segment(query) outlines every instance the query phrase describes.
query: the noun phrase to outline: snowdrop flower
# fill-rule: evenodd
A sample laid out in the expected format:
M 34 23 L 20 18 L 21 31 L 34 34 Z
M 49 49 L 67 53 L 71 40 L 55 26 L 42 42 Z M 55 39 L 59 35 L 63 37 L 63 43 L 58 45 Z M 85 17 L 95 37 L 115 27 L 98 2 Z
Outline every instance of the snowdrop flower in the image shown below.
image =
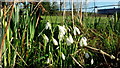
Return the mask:
M 67 31 L 65 27 L 66 26 L 58 26 L 59 28 L 60 33 L 64 35 L 65 35 L 66 31 Z
M 45 41 L 49 42 L 49 38 L 44 34 L 43 36 L 44 40 L 47 40 Z
M 65 60 L 65 56 L 62 52 L 62 59 Z
M 52 58 L 48 57 L 46 62 L 47 64 L 51 64 L 52 62 Z
M 88 53 L 85 53 L 85 58 L 89 59 L 88 58 L 90 57 Z
M 50 59 L 48 57 L 47 59 L 47 64 L 51 63 L 50 62 Z
M 46 31 L 47 29 L 51 29 L 51 24 L 48 22 L 47 22 L 45 27 Z
M 80 41 L 80 46 L 84 46 L 82 45 L 87 46 L 87 41 L 86 37 L 82 37 L 82 39 Z
M 58 45 L 58 43 L 56 39 L 52 38 L 53 39 L 53 43 L 54 45 Z
M 91 60 L 91 66 L 94 62 L 93 57 Z
M 66 26 L 58 26 L 59 30 L 59 35 L 58 36 L 59 40 L 62 40 L 64 36 L 67 31 L 65 27 Z
M 72 36 L 71 35 L 67 38 L 66 42 L 68 46 L 69 45 L 73 43 L 74 42 Z
M 80 34 L 80 30 L 75 26 L 73 27 L 74 31 L 74 35 L 77 35 L 77 33 Z

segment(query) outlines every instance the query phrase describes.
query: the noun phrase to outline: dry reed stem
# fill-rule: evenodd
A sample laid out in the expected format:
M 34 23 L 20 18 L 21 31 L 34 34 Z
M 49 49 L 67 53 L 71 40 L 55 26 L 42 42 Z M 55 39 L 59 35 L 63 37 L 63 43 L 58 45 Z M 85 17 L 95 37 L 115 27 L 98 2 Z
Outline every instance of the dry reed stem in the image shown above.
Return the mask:
M 73 0 L 72 1 L 72 21 L 74 26 L 74 13 L 73 10 L 74 8 L 73 5 L 74 7 L 73 3 L 74 5 Z
M 112 59 L 117 59 L 118 62 L 119 58 L 116 57 L 107 53 L 102 50 L 92 47 L 88 46 L 84 46 L 85 48 L 93 50 L 100 53 L 109 57 Z
M 39 5 L 43 0 L 40 0 L 36 6 L 33 10 L 31 14 L 30 15 L 31 17 L 32 15 Z
M 82 2 L 81 0 L 80 7 L 80 20 L 79 20 L 81 27 L 82 25 Z
M 12 16 L 13 10 L 14 10 L 14 6 L 12 4 L 12 8 L 9 19 L 8 18 L 8 23 L 5 29 L 5 33 L 3 37 L 2 42 L 0 48 L 0 64 L 2 64 L 2 51 L 4 46 L 4 42 L 7 34 L 8 27 L 9 27 Z
M 79 65 L 80 68 L 85 68 L 72 56 L 74 55 L 70 55 L 75 62 L 75 63 Z
M 64 6 L 63 18 L 63 22 L 65 21 L 66 9 L 65 11 L 66 7 L 66 3 L 65 2 L 67 0 L 64 0 Z
M 38 26 L 39 20 L 41 16 L 40 15 L 39 13 L 37 20 L 35 28 Z

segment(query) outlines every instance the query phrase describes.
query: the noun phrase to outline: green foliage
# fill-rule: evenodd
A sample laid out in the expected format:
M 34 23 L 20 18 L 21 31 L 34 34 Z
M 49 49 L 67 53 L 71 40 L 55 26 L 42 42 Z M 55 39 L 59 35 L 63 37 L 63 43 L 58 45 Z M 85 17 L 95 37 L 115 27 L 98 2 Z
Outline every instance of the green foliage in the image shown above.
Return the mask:
M 70 16 L 66 17 L 65 22 L 63 22 L 62 16 L 43 16 L 43 20 L 41 21 L 37 21 L 37 17 L 36 13 L 31 14 L 31 8 L 26 8 L 26 11 L 24 11 L 24 14 L 20 15 L 20 7 L 17 5 L 15 5 L 14 12 L 12 15 L 11 23 L 9 27 L 7 32 L 7 36 L 5 40 L 5 44 L 4 46 L 2 59 L 3 65 L 3 67 L 78 67 L 78 63 L 76 65 L 75 58 L 79 64 L 80 63 L 83 67 L 93 67 L 100 66 L 100 64 L 106 64 L 103 62 L 107 60 L 107 63 L 112 64 L 114 64 L 110 58 L 105 56 L 105 57 L 101 54 L 83 47 L 85 46 L 84 41 L 81 42 L 81 39 L 87 41 L 87 46 L 95 47 L 96 48 L 100 49 L 108 53 L 108 54 L 117 55 L 120 47 L 119 48 L 119 44 L 120 24 L 120 20 L 115 16 L 109 18 L 105 17 L 85 17 L 82 22 L 84 26 L 80 26 L 79 22 L 75 20 L 75 24 L 73 26 Z M 1 14 L 3 28 L 5 31 L 5 29 L 9 16 L 5 17 Z M 45 8 L 48 10 L 50 9 L 50 3 L 45 3 L 47 4 Z M 89 53 L 89 58 L 85 58 L 85 53 Z M 92 64 L 90 63 L 92 58 L 95 62 Z M 79 31 L 78 31 L 80 28 L 80 34 Z M 74 32 L 76 32 L 76 36 L 75 34 Z M 73 59 L 74 56 L 75 59 Z M 114 63 L 117 64 L 117 62 Z M 76 26 L 76 31 L 75 29 Z
M 51 2 L 53 3 L 49 2 L 42 2 L 43 7 L 44 7 L 49 14 L 50 15 L 55 14 L 56 13 L 56 9 L 58 9 L 58 5 L 57 2 Z

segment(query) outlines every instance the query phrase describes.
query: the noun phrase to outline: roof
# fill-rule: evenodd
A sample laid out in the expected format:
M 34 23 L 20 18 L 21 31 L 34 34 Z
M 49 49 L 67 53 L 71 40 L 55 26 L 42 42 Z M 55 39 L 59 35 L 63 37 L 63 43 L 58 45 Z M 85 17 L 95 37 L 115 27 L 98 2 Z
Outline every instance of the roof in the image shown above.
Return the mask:
M 98 14 L 104 14 L 111 15 L 117 13 L 115 12 L 120 13 L 120 8 L 111 8 L 109 9 L 100 9 L 98 10 Z

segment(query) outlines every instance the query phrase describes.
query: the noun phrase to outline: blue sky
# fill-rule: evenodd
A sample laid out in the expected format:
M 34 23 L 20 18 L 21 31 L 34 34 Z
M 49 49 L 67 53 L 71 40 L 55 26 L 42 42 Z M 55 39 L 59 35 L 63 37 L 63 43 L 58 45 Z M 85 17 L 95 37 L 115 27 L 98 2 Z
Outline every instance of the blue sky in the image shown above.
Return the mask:
M 98 6 L 99 6 L 112 5 L 118 5 L 118 2 L 96 2 L 95 5 Z M 96 11 L 99 9 L 104 9 L 113 8 L 115 8 L 113 7 L 118 8 L 118 6 L 108 6 L 110 7 L 105 7 L 97 8 Z M 94 3 L 93 2 L 89 2 L 88 4 L 88 8 L 91 7 L 95 6 L 94 5 Z M 88 9 L 89 12 L 92 12 L 94 10 L 92 9 Z
M 116 2 L 120 1 L 120 0 L 95 0 L 96 2 Z M 79 1 L 80 2 L 81 1 L 85 2 L 86 0 L 73 0 L 74 1 L 74 2 L 78 2 Z M 55 1 L 59 2 L 60 0 L 50 0 L 51 1 Z M 90 2 L 94 2 L 94 0 L 87 0 Z M 67 2 L 72 1 L 72 0 L 66 0 L 65 1 Z M 62 1 L 64 1 L 65 0 L 61 0 Z M 45 0 L 45 1 L 46 1 L 47 0 Z
M 118 3 L 120 0 L 95 0 L 95 6 L 99 6 L 112 5 L 118 5 Z M 88 0 L 87 8 L 88 7 L 89 8 L 90 7 L 94 7 L 94 0 Z M 113 8 L 115 8 L 113 7 L 118 8 L 118 6 L 109 6 L 111 7 L 107 7 L 97 8 L 96 11 L 99 9 L 104 9 Z M 75 0 L 73 1 L 76 2 L 80 2 L 83 1 L 84 4 L 85 0 Z M 92 9 L 87 9 L 88 12 L 93 12 L 94 8 Z M 60 0 L 52 0 L 53 1 L 57 1 L 59 3 Z M 66 2 L 72 1 L 70 0 L 66 0 Z M 71 8 L 69 7 L 71 6 L 67 6 L 67 9 Z M 79 3 L 78 3 L 77 7 L 78 6 L 81 4 Z M 83 3 L 83 7 L 84 9 L 84 5 Z M 61 0 L 62 1 L 64 0 Z M 84 11 L 84 10 L 83 9 L 83 11 Z

